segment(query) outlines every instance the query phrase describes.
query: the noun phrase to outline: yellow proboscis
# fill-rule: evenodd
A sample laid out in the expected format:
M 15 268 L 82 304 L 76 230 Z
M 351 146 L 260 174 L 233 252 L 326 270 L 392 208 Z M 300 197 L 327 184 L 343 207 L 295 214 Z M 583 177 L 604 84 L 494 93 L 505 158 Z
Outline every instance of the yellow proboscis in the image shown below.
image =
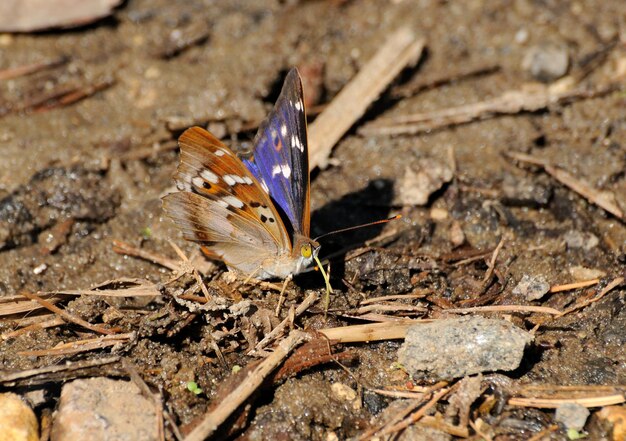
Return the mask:
M 315 261 L 325 281 L 326 287 L 326 294 L 324 304 L 324 315 L 326 316 L 328 310 L 330 295 L 333 290 L 330 284 L 329 276 L 324 269 L 322 264 L 318 257 L 314 256 Z

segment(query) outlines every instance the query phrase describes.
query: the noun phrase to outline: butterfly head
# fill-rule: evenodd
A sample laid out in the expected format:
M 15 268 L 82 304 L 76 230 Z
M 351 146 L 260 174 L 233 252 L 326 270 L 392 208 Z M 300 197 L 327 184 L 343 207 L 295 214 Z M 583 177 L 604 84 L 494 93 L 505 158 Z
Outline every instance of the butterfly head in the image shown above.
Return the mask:
M 294 258 L 297 259 L 297 268 L 295 274 L 310 266 L 313 261 L 318 254 L 320 249 L 319 243 L 312 239 L 298 235 L 296 238 L 293 250 Z

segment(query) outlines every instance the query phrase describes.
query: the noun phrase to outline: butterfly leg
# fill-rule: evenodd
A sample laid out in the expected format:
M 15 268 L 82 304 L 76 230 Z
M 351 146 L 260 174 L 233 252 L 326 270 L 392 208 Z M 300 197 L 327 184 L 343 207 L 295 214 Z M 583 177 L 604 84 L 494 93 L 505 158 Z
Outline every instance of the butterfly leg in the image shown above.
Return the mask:
M 243 281 L 244 285 L 247 285 L 254 276 L 259 272 L 262 267 L 262 265 L 260 265 Z
M 283 285 L 280 294 L 278 303 L 275 311 L 275 315 L 278 316 L 283 302 L 284 300 L 284 294 L 288 283 L 293 279 L 293 275 L 291 274 L 284 280 Z

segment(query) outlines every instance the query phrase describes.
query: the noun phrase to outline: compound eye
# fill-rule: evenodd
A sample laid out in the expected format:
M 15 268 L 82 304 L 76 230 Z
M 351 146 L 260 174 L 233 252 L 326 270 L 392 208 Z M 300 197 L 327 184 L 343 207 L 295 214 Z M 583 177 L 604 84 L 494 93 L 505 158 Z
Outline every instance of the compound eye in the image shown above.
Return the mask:
M 312 248 L 310 244 L 305 244 L 301 246 L 301 253 L 302 257 L 306 258 L 310 258 L 312 255 Z

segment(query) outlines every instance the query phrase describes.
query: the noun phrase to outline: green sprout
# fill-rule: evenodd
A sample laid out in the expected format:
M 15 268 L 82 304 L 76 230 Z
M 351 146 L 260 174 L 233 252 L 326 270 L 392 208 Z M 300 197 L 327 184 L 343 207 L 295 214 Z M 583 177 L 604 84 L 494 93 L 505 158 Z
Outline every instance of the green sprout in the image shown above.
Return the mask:
M 152 236 L 152 232 L 150 227 L 147 226 L 142 229 L 141 230 L 141 235 L 142 235 L 144 239 L 148 239 Z
M 192 381 L 188 381 L 186 385 L 188 390 L 194 394 L 197 395 L 198 395 L 204 392 L 203 391 L 196 382 Z

